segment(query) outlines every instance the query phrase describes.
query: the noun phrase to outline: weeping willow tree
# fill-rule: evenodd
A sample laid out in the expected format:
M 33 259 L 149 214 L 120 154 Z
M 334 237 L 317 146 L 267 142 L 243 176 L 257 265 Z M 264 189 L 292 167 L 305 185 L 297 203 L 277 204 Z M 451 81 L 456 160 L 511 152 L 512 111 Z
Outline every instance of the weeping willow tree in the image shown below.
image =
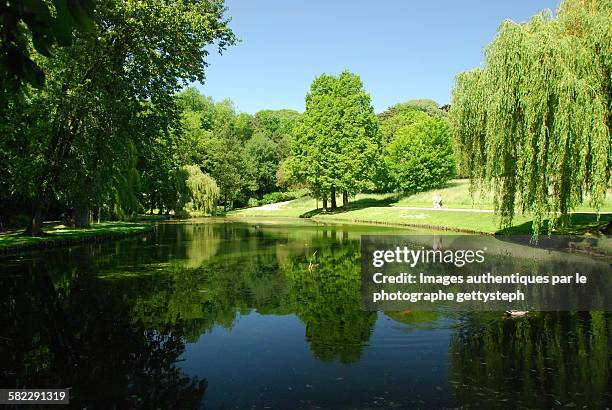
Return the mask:
M 216 205 L 220 197 L 220 190 L 215 180 L 210 176 L 202 172 L 199 166 L 195 165 L 183 166 L 186 176 L 186 180 L 187 196 L 189 201 L 186 205 L 187 211 L 201 211 L 207 214 L 213 215 L 216 210 Z
M 486 48 L 484 67 L 458 74 L 452 94 L 451 120 L 459 159 L 459 171 L 470 176 L 473 193 L 477 188 L 493 192 L 502 227 L 510 226 L 516 211 L 532 213 L 534 234 L 538 234 L 547 218 L 550 230 L 576 206 L 587 199 L 596 210 L 603 204 L 610 179 L 611 151 L 610 128 L 612 44 L 612 0 L 567 0 L 562 3 L 556 17 L 545 11 L 523 25 L 507 20 L 500 26 L 497 38 Z

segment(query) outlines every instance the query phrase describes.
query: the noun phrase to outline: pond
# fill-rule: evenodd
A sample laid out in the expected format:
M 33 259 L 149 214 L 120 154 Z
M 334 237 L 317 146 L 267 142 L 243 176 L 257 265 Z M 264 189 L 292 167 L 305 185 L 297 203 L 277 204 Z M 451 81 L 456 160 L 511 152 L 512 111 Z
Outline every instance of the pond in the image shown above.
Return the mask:
M 510 320 L 498 312 L 468 313 L 422 312 L 368 312 L 361 309 L 360 280 L 360 236 L 366 234 L 397 234 L 416 233 L 405 229 L 342 225 L 334 226 L 288 220 L 284 222 L 265 220 L 249 222 L 214 220 L 158 224 L 153 234 L 116 241 L 0 257 L 0 387 L 71 388 L 72 407 L 79 408 L 225 408 L 426 408 L 467 407 L 528 408 L 575 407 L 603 408 L 612 401 L 610 374 L 612 314 L 599 312 L 548 312 Z

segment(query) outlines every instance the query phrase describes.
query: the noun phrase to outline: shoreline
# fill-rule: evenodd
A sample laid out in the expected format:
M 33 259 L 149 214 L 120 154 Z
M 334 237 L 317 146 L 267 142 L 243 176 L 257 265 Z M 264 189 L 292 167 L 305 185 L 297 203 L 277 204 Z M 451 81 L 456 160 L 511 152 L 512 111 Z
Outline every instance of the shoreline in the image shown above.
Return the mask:
M 273 211 L 267 211 L 254 208 L 229 212 L 226 216 L 234 219 L 267 217 L 268 218 L 289 218 L 308 219 L 321 223 L 363 224 L 449 231 L 461 233 L 491 235 L 533 235 L 532 218 L 528 215 L 515 215 L 512 226 L 504 228 L 499 226 L 499 216 L 490 210 L 466 209 L 431 209 L 422 207 L 374 206 L 352 209 L 328 213 L 324 213 L 319 210 L 308 210 L 302 206 L 289 206 Z M 605 225 L 612 220 L 612 212 L 574 211 L 569 215 L 570 221 L 568 225 L 559 225 L 551 234 L 581 236 L 592 234 L 604 233 Z M 548 235 L 548 220 L 539 235 Z
M 0 234 L 0 256 L 13 254 L 35 250 L 41 250 L 61 247 L 79 244 L 96 243 L 129 237 L 152 232 L 154 228 L 154 224 L 148 223 L 126 222 L 103 222 L 98 224 L 92 224 L 91 228 L 71 229 L 56 229 L 49 232 L 47 236 L 41 237 L 32 237 L 22 236 L 21 233 Z
M 456 227 L 436 225 L 434 224 L 426 224 L 410 223 L 386 221 L 364 220 L 354 219 L 350 220 L 339 218 L 335 218 L 327 216 L 323 217 L 315 217 L 309 218 L 301 218 L 304 219 L 310 219 L 317 222 L 324 223 L 328 221 L 338 224 L 338 223 L 352 225 L 350 224 L 373 225 L 380 225 L 394 227 L 409 228 L 413 228 L 433 230 L 472 234 L 477 234 L 491 236 L 495 236 L 495 233 L 479 230 L 468 229 Z

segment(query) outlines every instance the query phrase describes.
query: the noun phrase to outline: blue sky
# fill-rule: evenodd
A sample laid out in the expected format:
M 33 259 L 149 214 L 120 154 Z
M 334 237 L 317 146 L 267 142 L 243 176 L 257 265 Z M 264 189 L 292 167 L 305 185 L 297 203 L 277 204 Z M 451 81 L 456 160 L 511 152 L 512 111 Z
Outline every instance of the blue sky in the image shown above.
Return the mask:
M 208 58 L 209 66 L 205 83 L 197 86 L 201 91 L 217 100 L 228 98 L 233 100 L 239 111 L 253 113 L 262 109 L 292 108 L 303 112 L 305 95 L 313 79 L 322 73 L 337 73 L 347 69 L 361 76 L 375 109 L 379 112 L 396 103 L 417 98 L 431 98 L 442 104 L 448 103 L 454 77 L 458 72 L 476 67 L 483 62 L 483 47 L 494 38 L 499 25 L 505 18 L 524 22 L 542 9 L 557 9 L 559 0 L 284 0 L 226 0 L 228 15 L 232 17 L 230 26 L 242 41 L 229 49 L 221 56 L 215 52 Z

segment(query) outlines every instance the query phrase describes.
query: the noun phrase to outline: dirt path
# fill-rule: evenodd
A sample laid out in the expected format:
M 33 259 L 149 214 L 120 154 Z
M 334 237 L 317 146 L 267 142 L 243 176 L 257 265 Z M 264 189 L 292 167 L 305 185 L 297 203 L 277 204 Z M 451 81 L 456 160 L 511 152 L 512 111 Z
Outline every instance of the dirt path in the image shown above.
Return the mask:
M 443 208 L 436 209 L 432 207 L 417 207 L 397 206 L 393 206 L 390 208 L 394 209 L 415 210 L 438 211 L 443 211 L 466 212 L 490 213 L 494 213 L 494 210 L 479 209 L 467 208 L 447 208 L 443 207 Z
M 292 201 L 283 201 L 285 202 L 280 202 L 269 204 L 264 205 L 257 207 L 250 208 L 253 210 L 273 211 L 277 211 L 281 209 L 282 206 L 286 205 Z

